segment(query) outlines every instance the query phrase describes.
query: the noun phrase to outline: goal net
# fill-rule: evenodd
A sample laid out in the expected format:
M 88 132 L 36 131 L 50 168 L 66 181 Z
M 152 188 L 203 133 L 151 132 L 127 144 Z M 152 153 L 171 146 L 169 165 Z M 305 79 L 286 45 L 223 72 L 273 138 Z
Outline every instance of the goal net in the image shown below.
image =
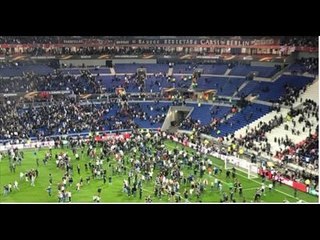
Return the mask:
M 228 170 L 226 169 L 232 170 L 230 169 L 235 168 L 237 172 L 238 171 L 244 173 L 247 175 L 248 179 L 252 179 L 260 177 L 258 173 L 259 171 L 258 165 L 247 161 L 245 160 L 234 157 L 224 157 L 226 158 L 222 160 L 225 160 L 225 169 Z

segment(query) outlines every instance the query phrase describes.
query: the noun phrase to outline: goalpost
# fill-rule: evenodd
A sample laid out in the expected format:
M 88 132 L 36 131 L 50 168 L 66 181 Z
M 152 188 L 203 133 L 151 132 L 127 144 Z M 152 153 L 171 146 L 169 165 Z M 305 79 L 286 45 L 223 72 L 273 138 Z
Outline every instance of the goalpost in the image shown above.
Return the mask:
M 223 159 L 225 162 L 225 169 L 232 169 L 233 167 L 238 171 L 245 173 L 247 175 L 248 179 L 254 179 L 259 177 L 259 168 L 257 164 L 249 162 L 245 160 L 230 156 L 231 157 L 227 157 L 227 156 Z

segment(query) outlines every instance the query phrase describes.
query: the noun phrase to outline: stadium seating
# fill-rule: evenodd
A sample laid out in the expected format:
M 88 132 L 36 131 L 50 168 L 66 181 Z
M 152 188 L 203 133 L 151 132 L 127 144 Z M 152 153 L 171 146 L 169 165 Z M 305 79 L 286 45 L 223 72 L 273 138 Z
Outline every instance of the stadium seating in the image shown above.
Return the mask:
M 241 78 L 237 78 L 219 77 L 202 77 L 197 80 L 198 85 L 196 89 L 213 89 L 217 90 L 217 94 L 219 95 L 228 96 L 232 96 L 237 89 L 238 88 L 245 82 L 245 79 Z
M 191 118 L 196 120 L 200 120 L 202 125 L 210 124 L 213 118 L 215 118 L 222 119 L 225 115 L 229 113 L 231 109 L 230 107 L 220 106 L 213 106 L 209 104 L 202 104 L 200 108 L 197 104 L 190 104 L 190 103 L 186 105 L 194 108 L 190 116 L 191 116 Z
M 0 77 L 8 77 L 19 76 L 23 76 L 23 73 L 30 73 L 32 72 L 36 74 L 42 75 L 46 75 L 52 73 L 53 73 L 53 68 L 49 67 L 50 66 L 37 64 L 35 65 L 23 65 L 15 66 L 13 65 L 8 67 L 2 66 L 0 69 Z
M 211 133 L 215 137 L 220 137 L 228 135 L 233 133 L 237 130 L 247 125 L 266 114 L 270 111 L 269 107 L 264 105 L 256 104 L 252 104 L 242 109 L 236 114 L 229 118 L 226 122 L 221 124 L 218 128 L 219 129 L 216 129 L 221 131 L 219 135 L 216 130 Z
M 128 83 L 125 83 L 125 76 L 101 76 L 94 80 L 90 80 L 84 76 L 76 77 L 64 77 L 60 75 L 56 77 L 35 77 L 34 85 L 36 90 L 40 91 L 63 90 L 74 90 L 81 93 L 96 93 L 100 85 L 109 93 L 113 93 L 117 87 L 124 87 L 127 92 L 139 92 L 140 90 L 136 80 L 128 76 Z M 236 96 L 245 96 L 249 94 L 258 95 L 258 100 L 271 101 L 277 101 L 281 97 L 285 95 L 285 86 L 289 86 L 296 89 L 301 89 L 312 82 L 314 78 L 303 76 L 287 75 L 283 75 L 274 82 L 266 82 L 250 81 Z M 269 112 L 269 107 L 264 105 L 253 104 L 244 108 L 238 113 L 228 116 L 228 119 L 223 123 L 219 124 L 215 130 L 211 129 L 210 134 L 215 137 L 225 136 L 229 134 L 233 133 L 263 116 Z M 134 104 L 130 104 L 135 110 L 143 112 L 148 117 L 135 117 L 132 119 L 137 126 L 145 128 L 157 128 L 161 127 L 166 113 L 171 103 L 160 103 L 156 105 L 152 103 L 141 102 Z M 219 96 L 232 96 L 246 80 L 244 78 L 224 77 L 208 77 L 202 76 L 198 80 L 196 89 L 216 89 Z M 214 106 L 204 104 L 200 107 L 196 104 L 187 104 L 187 106 L 195 107 L 190 116 L 192 120 L 200 120 L 203 126 L 209 125 L 213 118 L 221 119 L 226 117 L 230 112 L 230 107 Z M 189 88 L 191 84 L 191 79 L 183 80 L 183 75 L 174 76 L 175 82 L 170 81 L 164 76 L 160 76 L 156 75 L 149 75 L 145 81 L 144 91 L 149 92 L 159 92 L 164 88 Z M 32 71 L 40 75 L 45 74 L 52 73 L 53 69 L 44 65 L 29 65 L 19 66 L 10 65 L 4 66 L 0 69 L 0 75 L 11 76 L 13 75 L 18 76 L 24 72 L 28 72 Z M 198 65 L 178 64 L 174 66 L 174 72 L 192 73 L 195 67 L 202 68 L 205 74 L 223 74 L 227 69 L 227 64 L 204 64 Z M 141 66 L 140 64 L 116 64 L 116 71 L 124 73 L 135 73 L 138 67 L 143 67 L 147 68 L 147 72 L 157 73 L 161 72 L 165 73 L 168 69 L 168 64 L 145 64 Z M 102 125 L 104 130 L 112 130 L 116 121 L 129 121 L 131 116 L 125 116 L 119 115 L 120 108 L 116 105 L 112 105 L 108 110 L 104 112 Z M 275 73 L 273 68 L 261 67 L 255 67 L 244 65 L 238 65 L 233 68 L 230 75 L 245 75 L 251 71 L 258 71 L 260 76 L 268 76 Z M 25 91 L 30 88 L 25 83 L 30 85 L 30 79 L 21 83 L 22 89 L 15 89 L 19 83 L 11 85 L 8 91 Z M 110 73 L 109 68 L 101 67 L 103 68 L 87 68 L 92 73 Z M 80 68 L 67 68 L 61 70 L 65 74 L 80 74 Z M 48 134 L 58 134 L 57 128 L 54 132 L 48 132 L 44 126 L 39 126 L 34 130 Z M 81 132 L 90 130 L 84 127 Z M 100 110 L 100 106 L 96 105 L 96 110 Z M 32 131 L 32 137 L 35 137 L 35 131 Z M 23 113 L 20 108 L 19 115 Z M 71 134 L 75 130 L 70 130 Z M 36 110 L 33 114 L 37 115 Z M 125 126 L 131 126 L 129 123 Z
M 147 73 L 167 73 L 169 66 L 166 64 L 140 64 L 136 63 L 138 64 L 115 64 L 115 69 L 116 73 L 135 73 L 137 72 L 137 68 L 146 68 Z
M 259 95 L 259 100 L 270 101 L 275 101 L 285 94 L 285 86 L 287 85 L 296 89 L 300 89 L 302 88 L 313 81 L 313 78 L 309 77 L 302 76 L 298 76 L 282 75 L 281 77 L 274 82 L 265 82 L 251 81 L 241 90 L 239 92 L 236 96 L 240 96 L 244 95 L 245 96 L 249 94 L 255 95 Z
M 233 67 L 229 75 L 240 76 L 246 76 L 251 72 L 258 72 L 258 75 L 257 73 L 256 77 L 260 77 L 269 78 L 276 74 L 278 71 L 279 70 L 275 67 L 270 67 L 256 66 L 242 65 L 238 65 L 234 67 Z
M 228 65 L 226 64 L 198 64 L 200 65 L 192 64 L 177 64 L 173 66 L 173 69 L 174 73 L 182 73 L 192 74 L 195 68 L 199 68 L 203 70 L 202 74 L 209 74 L 220 75 L 224 75 L 228 68 Z
M 198 65 L 198 68 L 204 69 L 203 70 L 202 74 L 209 74 L 220 75 L 224 75 L 228 68 L 228 65 L 226 64 L 204 64 L 202 65 Z

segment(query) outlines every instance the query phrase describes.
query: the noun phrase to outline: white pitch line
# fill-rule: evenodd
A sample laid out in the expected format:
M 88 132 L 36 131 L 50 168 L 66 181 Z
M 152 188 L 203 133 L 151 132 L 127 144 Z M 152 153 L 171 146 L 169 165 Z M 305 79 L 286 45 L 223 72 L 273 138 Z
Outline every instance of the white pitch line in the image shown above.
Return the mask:
M 243 191 L 256 190 L 258 188 L 256 187 L 251 187 L 253 188 L 249 188 L 243 189 Z
M 303 200 L 295 197 L 294 196 L 284 192 L 275 188 L 273 190 L 277 191 L 278 192 L 283 194 L 284 195 L 288 196 L 297 200 L 302 200 L 303 202 L 307 202 Z M 257 181 L 252 179 L 248 179 L 250 180 L 256 183 L 262 184 Z M 246 177 L 242 175 L 240 174 L 239 174 L 240 176 L 244 177 Z
M 282 194 L 295 199 L 298 200 L 302 200 L 303 202 L 307 202 L 303 200 L 295 197 L 292 195 L 286 193 L 282 191 L 275 188 L 274 189 L 274 190 Z M 247 178 L 247 177 L 238 173 L 236 174 L 240 176 L 241 176 L 251 181 L 259 184 L 260 186 L 261 184 L 261 183 L 255 180 Z M 179 142 L 178 144 L 182 146 Z M 170 145 L 169 147 L 171 147 Z M 192 148 L 191 150 L 193 150 Z

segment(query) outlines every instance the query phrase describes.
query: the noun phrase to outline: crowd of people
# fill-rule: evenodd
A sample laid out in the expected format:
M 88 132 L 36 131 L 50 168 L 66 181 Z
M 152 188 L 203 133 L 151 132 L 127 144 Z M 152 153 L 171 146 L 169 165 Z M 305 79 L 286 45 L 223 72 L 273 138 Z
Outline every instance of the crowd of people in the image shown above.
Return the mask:
M 28 139 L 31 137 L 36 137 L 39 139 L 52 135 L 57 134 L 80 133 L 86 131 L 99 131 L 115 129 L 128 129 L 135 128 L 136 124 L 132 121 L 132 117 L 128 119 L 123 119 L 119 110 L 112 116 L 105 116 L 113 108 L 118 108 L 115 103 L 103 103 L 96 107 L 93 103 L 86 105 L 81 105 L 72 98 L 67 98 L 62 101 L 56 101 L 37 107 L 30 107 L 26 109 L 17 106 L 18 103 L 14 104 L 4 104 L 0 106 L 0 139 L 6 139 L 10 140 L 21 139 Z
M 27 92 L 38 91 L 46 91 L 69 90 L 75 94 L 94 93 L 102 93 L 102 88 L 101 79 L 98 77 L 92 76 L 88 71 L 84 71 L 80 76 L 68 75 L 64 75 L 61 73 L 56 74 L 40 75 L 32 73 L 25 73 L 24 76 L 13 78 L 1 79 L 1 92 L 4 93 Z
M 282 157 L 282 161 L 276 161 L 274 165 L 269 165 L 264 161 L 260 163 L 263 167 L 264 171 L 262 172 L 271 172 L 272 176 L 268 176 L 273 182 L 273 187 L 275 187 L 275 182 L 280 182 L 284 178 L 305 184 L 313 189 L 317 189 L 319 182 L 319 176 L 309 171 L 310 169 L 315 170 L 318 166 L 318 135 L 313 135 L 307 138 L 307 140 L 299 144 L 285 152 Z M 180 134 L 176 134 L 180 142 L 188 141 L 193 143 L 199 146 L 207 148 L 209 152 L 211 151 L 216 152 L 222 155 L 232 155 L 241 156 L 241 151 L 243 154 L 243 148 L 235 141 L 228 145 L 215 143 L 217 142 L 202 139 L 198 136 L 194 135 Z M 302 169 L 294 168 L 288 166 L 288 163 L 294 162 L 298 164 L 303 167 Z M 266 178 L 268 175 L 261 175 L 262 179 Z M 283 159 L 288 157 L 290 161 Z M 313 163 L 313 168 L 309 164 Z M 304 160 L 308 158 L 307 162 Z
M 51 135 L 103 131 L 110 130 L 133 129 L 138 127 L 136 121 L 138 120 L 150 122 L 151 126 L 157 123 L 162 123 L 164 120 L 168 111 L 169 105 L 160 105 L 158 101 L 152 102 L 146 105 L 146 111 L 139 103 L 121 102 L 115 99 L 108 102 L 104 101 L 99 103 L 87 102 L 80 103 L 73 98 L 62 98 L 62 99 L 45 102 L 36 106 L 30 105 L 26 108 L 17 101 L 8 101 L 0 106 L 0 139 L 9 141 L 30 139 L 32 137 L 36 138 L 40 140 Z M 110 112 L 114 112 L 111 116 Z
M 318 73 L 318 58 L 313 58 L 309 57 L 311 58 L 305 58 L 297 59 L 292 67 L 291 73 L 294 75 L 308 73 L 317 75 Z
M 49 44 L 58 43 L 60 38 L 62 37 L 56 36 L 0 36 L 0 44 L 31 44 L 36 43 Z
M 1 88 L 0 93 L 12 93 L 21 92 L 42 91 L 46 91 L 69 90 L 75 94 L 92 94 L 111 93 L 115 93 L 117 88 L 124 88 L 127 92 L 128 90 L 141 93 L 144 92 L 161 92 L 162 88 L 170 83 L 169 86 L 174 86 L 178 88 L 188 88 L 190 85 L 190 81 L 177 79 L 172 80 L 172 78 L 168 77 L 163 73 L 156 73 L 152 76 L 147 76 L 141 81 L 136 73 L 131 75 L 118 76 L 116 75 L 112 76 L 111 81 L 104 81 L 104 78 L 99 75 L 101 74 L 93 75 L 95 71 L 83 70 L 79 69 L 79 75 L 74 75 L 64 71 L 58 70 L 53 70 L 53 73 L 44 75 L 36 74 L 33 72 L 27 72 L 23 73 L 23 76 L 6 78 L 1 79 Z M 19 68 L 19 66 L 12 66 L 12 68 Z
M 139 103 L 130 103 L 125 99 L 97 104 L 92 102 L 80 103 L 74 97 L 60 99 L 60 101 L 51 100 L 42 105 L 26 107 L 15 101 L 9 100 L 3 102 L 0 106 L 0 139 L 12 142 L 16 140 L 24 140 L 34 136 L 39 140 L 48 139 L 49 135 L 128 129 L 135 130 L 139 127 L 135 120 L 149 121 L 153 124 L 164 122 L 169 106 L 158 106 L 156 102 L 147 106 L 148 110 L 158 112 L 154 115 L 150 115 Z M 201 201 L 201 195 L 210 184 L 202 179 L 204 172 L 211 166 L 207 158 L 203 159 L 201 155 L 189 156 L 185 151 L 169 150 L 163 146 L 163 136 L 155 134 L 149 137 L 136 133 L 133 139 L 123 143 L 119 140 L 103 145 L 105 155 L 101 155 L 101 159 L 86 167 L 93 173 L 91 177 L 85 179 L 88 185 L 91 179 L 100 178 L 107 182 L 100 160 L 110 153 L 120 156 L 119 164 L 114 169 L 114 173 L 129 174 L 127 179 L 123 180 L 123 192 L 129 196 L 134 196 L 138 193 L 141 200 L 143 191 L 142 185 L 144 181 L 155 181 L 154 196 L 160 199 L 165 195 L 171 201 L 181 202 L 184 198 L 187 202 L 189 197 L 195 193 L 197 200 Z M 306 100 L 300 109 L 291 108 L 287 116 L 276 116 L 268 122 L 260 122 L 257 127 L 247 130 L 246 135 L 236 139 L 233 135 L 226 137 L 231 139 L 231 147 L 222 148 L 212 145 L 213 150 L 223 154 L 232 154 L 244 148 L 259 152 L 263 151 L 272 157 L 271 146 L 265 134 L 284 124 L 285 130 L 289 131 L 289 127 L 284 123 L 298 117 L 297 123 L 293 120 L 294 124 L 304 124 L 303 132 L 309 131 L 309 137 L 301 144 L 297 145 L 287 136 L 275 138 L 274 142 L 285 146 L 285 150 L 275 154 L 281 159 L 283 164 L 292 162 L 304 167 L 318 169 L 318 134 L 312 136 L 312 124 L 309 117 L 315 117 L 318 122 L 318 106 L 313 100 Z M 41 76 L 31 73 L 27 73 L 20 79 L 1 79 L 1 88 L 4 93 L 59 90 L 63 89 L 70 90 L 76 94 L 91 93 L 102 93 L 102 80 L 98 77 L 92 77 L 89 72 L 83 72 L 79 78 L 68 74 L 64 76 L 60 74 Z M 229 118 L 238 113 L 239 109 L 234 105 L 230 112 L 225 114 L 222 118 L 216 118 L 219 107 L 211 110 L 212 120 L 209 124 L 202 124 L 200 119 L 185 118 L 178 127 L 182 129 L 192 130 L 195 136 L 192 140 L 185 136 L 182 136 L 201 145 L 201 141 L 198 137 L 200 133 L 211 134 L 212 131 L 218 131 L 220 124 L 234 124 Z M 60 202 L 71 202 L 71 191 L 66 190 L 67 183 L 72 187 L 72 166 L 70 166 L 71 158 L 67 155 L 56 155 L 57 167 L 67 170 L 58 189 Z M 290 106 L 297 101 L 301 92 L 294 89 L 286 85 L 286 94 L 279 99 L 279 103 Z M 137 74 L 131 77 L 125 75 L 123 80 L 115 76 L 113 81 L 118 81 L 120 87 L 128 88 L 131 83 L 137 86 L 143 92 L 145 85 L 138 80 Z M 306 172 L 293 172 L 284 166 L 285 171 L 276 170 L 285 176 L 294 179 L 299 179 L 317 181 L 315 177 Z M 16 164 L 21 164 L 23 156 L 14 152 L 10 169 L 14 173 Z M 25 174 L 33 186 L 38 175 L 37 170 L 32 170 Z M 15 188 L 19 186 L 11 183 L 4 186 L 4 195 L 8 194 Z M 186 177 L 180 166 L 184 166 L 194 169 L 194 174 Z M 127 164 L 123 157 L 123 152 L 131 153 L 130 169 L 125 168 Z M 226 198 L 226 193 L 222 193 L 222 201 L 234 200 L 230 192 L 230 198 Z M 78 192 L 84 184 L 83 180 L 75 184 Z M 157 76 L 154 85 L 159 85 L 160 79 L 166 76 Z M 94 195 L 94 201 L 100 202 L 100 194 Z M 292 134 L 300 135 L 300 131 L 291 128 Z M 98 154 L 92 150 L 89 154 L 94 158 Z M 249 113 L 246 117 L 249 123 L 253 113 Z M 155 168 L 160 169 L 159 174 L 153 176 Z M 188 190 L 181 192 L 182 186 L 188 186 Z M 155 153 L 151 151 L 151 147 L 156 147 L 157 151 Z M 49 185 L 47 194 L 51 194 L 51 185 Z M 146 201 L 152 201 L 151 197 L 147 197 Z M 110 87 L 108 91 L 115 91 Z M 218 182 L 217 189 L 221 188 Z M 140 156 L 138 152 L 145 154 Z
M 72 151 L 72 155 L 68 155 L 63 149 L 59 142 L 55 147 L 60 152 L 55 155 L 56 167 L 65 173 L 57 185 L 57 202 L 72 202 L 72 192 L 80 192 L 83 187 L 89 186 L 91 181 L 102 181 L 103 185 L 107 184 L 112 185 L 112 176 L 118 176 L 123 177 L 122 193 L 132 199 L 138 198 L 147 202 L 151 202 L 156 199 L 160 200 L 164 199 L 170 202 L 188 202 L 193 201 L 202 202 L 204 193 L 217 194 L 220 198 L 220 202 L 236 202 L 236 200 L 258 202 L 263 201 L 263 196 L 267 195 L 263 175 L 261 187 L 257 188 L 251 199 L 243 197 L 241 181 L 237 178 L 236 169 L 223 170 L 215 165 L 208 156 L 212 152 L 217 152 L 224 155 L 228 154 L 227 149 L 219 147 L 214 141 L 204 140 L 197 136 L 192 137 L 188 134 L 178 133 L 174 134 L 180 143 L 184 143 L 189 141 L 195 143 L 195 153 L 191 153 L 185 149 L 177 146 L 168 147 L 163 143 L 167 138 L 167 133 L 158 131 L 153 133 L 149 132 L 144 133 L 138 130 L 134 130 L 129 138 L 110 138 L 105 141 L 99 142 L 92 138 L 84 142 L 82 138 L 75 138 L 69 141 Z M 309 186 L 316 188 L 318 183 L 317 178 L 304 171 L 293 172 L 282 166 L 282 168 L 272 167 L 264 168 L 274 175 L 272 186 L 269 186 L 269 191 L 276 187 L 276 182 L 281 183 L 280 177 L 286 177 L 298 181 L 308 181 Z M 30 181 L 31 186 L 35 186 L 35 181 L 39 174 L 38 169 L 32 169 L 24 173 L 20 173 L 20 180 Z M 17 181 L 4 185 L 4 196 L 8 195 L 13 189 L 20 190 Z M 92 199 L 93 202 L 100 202 L 103 187 L 99 187 Z M 52 188 L 56 182 L 52 182 L 52 176 L 50 172 L 49 177 L 49 184 L 46 190 L 50 198 L 52 195 Z M 232 183 L 227 184 L 219 180 L 223 171 Z M 144 185 L 154 183 L 153 192 L 146 191 Z M 85 160 L 84 169 L 80 166 L 79 161 L 83 161 L 84 152 L 89 160 Z M 52 148 L 45 155 L 50 161 L 52 157 Z M 75 173 L 79 176 L 75 182 Z
M 283 45 L 293 46 L 318 47 L 318 38 L 314 36 L 285 36 L 280 38 L 280 44 Z
M 317 133 L 314 134 L 310 136 L 309 136 L 303 141 L 287 149 L 280 153 L 278 153 L 278 156 L 283 162 L 288 163 L 292 162 L 306 169 L 317 170 L 319 169 L 318 148 L 318 144 L 319 142 Z
M 116 46 L 104 46 L 102 45 L 98 47 L 77 47 L 71 46 L 69 47 L 65 45 L 64 47 L 47 48 L 41 47 L 35 47 L 29 46 L 31 47 L 25 49 L 22 53 L 27 54 L 32 56 L 55 55 L 102 55 L 106 54 L 109 55 L 137 55 L 150 54 L 155 55 L 153 54 L 160 55 L 182 55 L 185 53 L 183 52 L 171 49 L 167 47 L 155 47 L 151 46 L 147 47 L 138 47 Z M 7 54 L 6 49 L 0 47 L 0 54 Z M 202 53 L 195 53 L 200 55 Z
M 252 150 L 256 152 L 259 157 L 263 151 L 269 156 L 272 157 L 276 157 L 280 159 L 282 164 L 294 163 L 307 169 L 318 170 L 318 123 L 315 129 L 315 134 L 313 131 L 313 125 L 310 119 L 312 117 L 318 118 L 318 107 L 317 103 L 311 100 L 307 100 L 303 103 L 302 108 L 295 109 L 291 108 L 289 112 L 284 117 L 282 114 L 276 115 L 268 122 L 259 122 L 257 127 L 252 128 L 248 127 L 244 136 L 236 138 L 233 134 L 225 139 L 230 144 L 230 153 L 239 155 L 239 149 L 243 148 Z M 307 139 L 300 144 L 296 145 L 288 135 L 276 137 L 271 140 L 265 135 L 278 127 L 283 126 L 285 131 L 291 131 L 293 135 L 299 135 L 305 132 L 309 132 Z M 271 141 L 280 146 L 280 151 L 272 151 L 271 146 Z M 298 125 L 302 127 L 301 133 L 298 127 Z
M 285 93 L 282 97 L 281 95 L 279 99 L 277 102 L 286 106 L 293 106 L 293 105 L 298 99 L 300 95 L 301 94 L 306 91 L 306 87 L 308 86 L 305 86 L 301 89 L 300 90 L 295 88 L 288 85 L 286 85 L 284 86 L 285 90 Z
M 107 39 L 106 37 L 98 36 L 87 36 L 77 37 L 47 36 L 0 36 L 0 44 L 30 44 L 34 43 L 47 44 L 62 43 L 66 40 L 83 40 L 90 41 L 99 40 L 103 40 Z M 284 36 L 280 38 L 280 44 L 283 45 L 288 44 L 286 45 L 307 46 L 314 46 L 314 47 L 318 46 L 318 38 L 314 36 Z M 108 39 L 113 40 L 113 39 L 120 40 L 127 40 L 126 36 L 118 36 L 113 38 L 109 36 Z M 245 39 L 252 40 L 258 38 L 255 36 L 246 36 Z

